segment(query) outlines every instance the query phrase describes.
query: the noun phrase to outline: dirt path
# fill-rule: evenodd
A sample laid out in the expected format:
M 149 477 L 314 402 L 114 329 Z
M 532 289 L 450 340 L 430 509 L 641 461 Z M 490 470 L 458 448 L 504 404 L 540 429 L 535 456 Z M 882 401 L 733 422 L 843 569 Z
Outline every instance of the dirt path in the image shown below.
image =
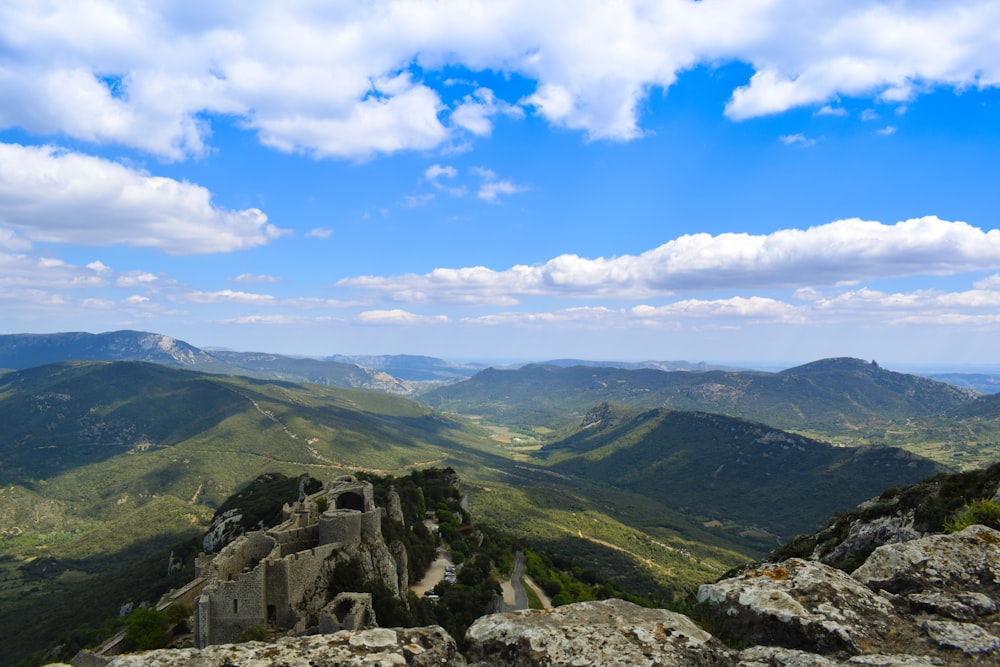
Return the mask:
M 524 574 L 523 580 L 524 584 L 531 588 L 538 597 L 542 604 L 543 608 L 547 610 L 552 608 L 551 600 L 544 592 L 531 578 Z

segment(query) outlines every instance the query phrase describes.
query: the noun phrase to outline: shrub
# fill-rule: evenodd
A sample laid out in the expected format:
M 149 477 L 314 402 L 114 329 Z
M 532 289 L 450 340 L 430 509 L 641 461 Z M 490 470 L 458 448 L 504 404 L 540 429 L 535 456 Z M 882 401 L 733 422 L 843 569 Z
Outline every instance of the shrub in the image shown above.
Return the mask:
M 261 624 L 248 627 L 241 634 L 240 642 L 256 641 L 263 642 L 269 640 L 269 632 L 266 625 Z
M 130 650 L 145 651 L 164 647 L 170 638 L 170 624 L 166 614 L 151 608 L 141 608 L 136 610 L 128 617 L 125 641 Z
M 973 501 L 967 504 L 955 515 L 944 522 L 945 531 L 950 533 L 961 531 L 969 526 L 979 524 L 1000 530 L 1000 503 L 989 500 L 982 499 Z

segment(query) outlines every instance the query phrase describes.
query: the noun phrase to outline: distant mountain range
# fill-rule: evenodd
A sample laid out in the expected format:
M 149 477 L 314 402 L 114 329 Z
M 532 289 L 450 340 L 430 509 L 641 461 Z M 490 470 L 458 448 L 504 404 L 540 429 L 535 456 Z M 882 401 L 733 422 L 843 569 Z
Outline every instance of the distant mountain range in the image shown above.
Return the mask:
M 775 373 L 748 371 L 665 372 L 652 369 L 599 368 L 582 366 L 564 367 L 535 364 L 512 370 L 488 369 L 467 380 L 435 389 L 422 395 L 421 400 L 435 409 L 477 415 L 507 424 L 544 424 L 557 427 L 572 424 L 590 407 L 602 401 L 643 408 L 662 407 L 718 413 L 759 421 L 783 429 L 837 431 L 857 428 L 894 419 L 904 420 L 938 414 L 976 400 L 977 392 L 925 378 L 885 370 L 873 362 L 844 358 L 823 360 Z
M 460 362 L 419 355 L 332 355 L 321 358 L 282 355 L 264 352 L 241 352 L 215 348 L 203 349 L 163 334 L 127 330 L 97 334 L 78 332 L 47 334 L 0 334 L 0 368 L 19 369 L 67 360 L 146 361 L 206 372 L 366 389 L 413 396 L 431 388 L 465 379 L 487 369 L 514 370 L 530 364 L 493 364 L 478 362 Z M 535 365 L 563 368 L 579 367 L 700 373 L 713 371 L 747 373 L 755 372 L 744 368 L 700 362 L 651 360 L 639 362 L 601 361 L 568 358 L 545 361 Z M 982 393 L 1000 393 L 1000 375 L 968 372 L 934 372 L 920 375 Z
M 205 372 L 232 375 L 373 390 L 404 395 L 413 393 L 414 387 L 407 382 L 381 370 L 338 361 L 293 357 L 275 354 L 201 349 L 165 335 L 135 331 L 118 331 L 105 333 L 12 334 L 0 336 L 0 367 L 18 370 L 63 361 L 77 360 L 100 361 L 144 361 Z

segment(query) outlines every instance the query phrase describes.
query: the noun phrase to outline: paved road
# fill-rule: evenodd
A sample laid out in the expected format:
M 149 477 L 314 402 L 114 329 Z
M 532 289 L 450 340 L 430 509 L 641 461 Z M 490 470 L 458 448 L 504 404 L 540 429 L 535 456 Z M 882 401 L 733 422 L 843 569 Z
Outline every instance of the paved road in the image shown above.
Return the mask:
M 502 585 L 504 593 L 504 611 L 512 611 L 523 610 L 528 608 L 527 596 L 523 585 L 521 581 L 524 573 L 525 559 L 523 552 L 517 550 L 516 558 L 512 574 L 510 580 Z

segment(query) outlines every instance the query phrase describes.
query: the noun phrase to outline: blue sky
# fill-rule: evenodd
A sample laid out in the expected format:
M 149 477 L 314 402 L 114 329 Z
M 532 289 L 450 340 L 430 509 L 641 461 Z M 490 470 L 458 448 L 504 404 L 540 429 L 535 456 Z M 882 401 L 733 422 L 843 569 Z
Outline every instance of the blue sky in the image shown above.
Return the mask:
M 1000 167 L 1000 5 L 992 1 L 812 3 L 788 0 L 721 0 L 654 2 L 422 2 L 264 3 L 112 2 L 92 0 L 52 4 L 6 1 L 0 5 L 0 327 L 3 333 L 137 329 L 164 333 L 198 345 L 307 355 L 405 353 L 465 359 L 589 359 L 794 362 L 853 355 L 890 364 L 1000 364 L 1000 233 L 997 216 Z

